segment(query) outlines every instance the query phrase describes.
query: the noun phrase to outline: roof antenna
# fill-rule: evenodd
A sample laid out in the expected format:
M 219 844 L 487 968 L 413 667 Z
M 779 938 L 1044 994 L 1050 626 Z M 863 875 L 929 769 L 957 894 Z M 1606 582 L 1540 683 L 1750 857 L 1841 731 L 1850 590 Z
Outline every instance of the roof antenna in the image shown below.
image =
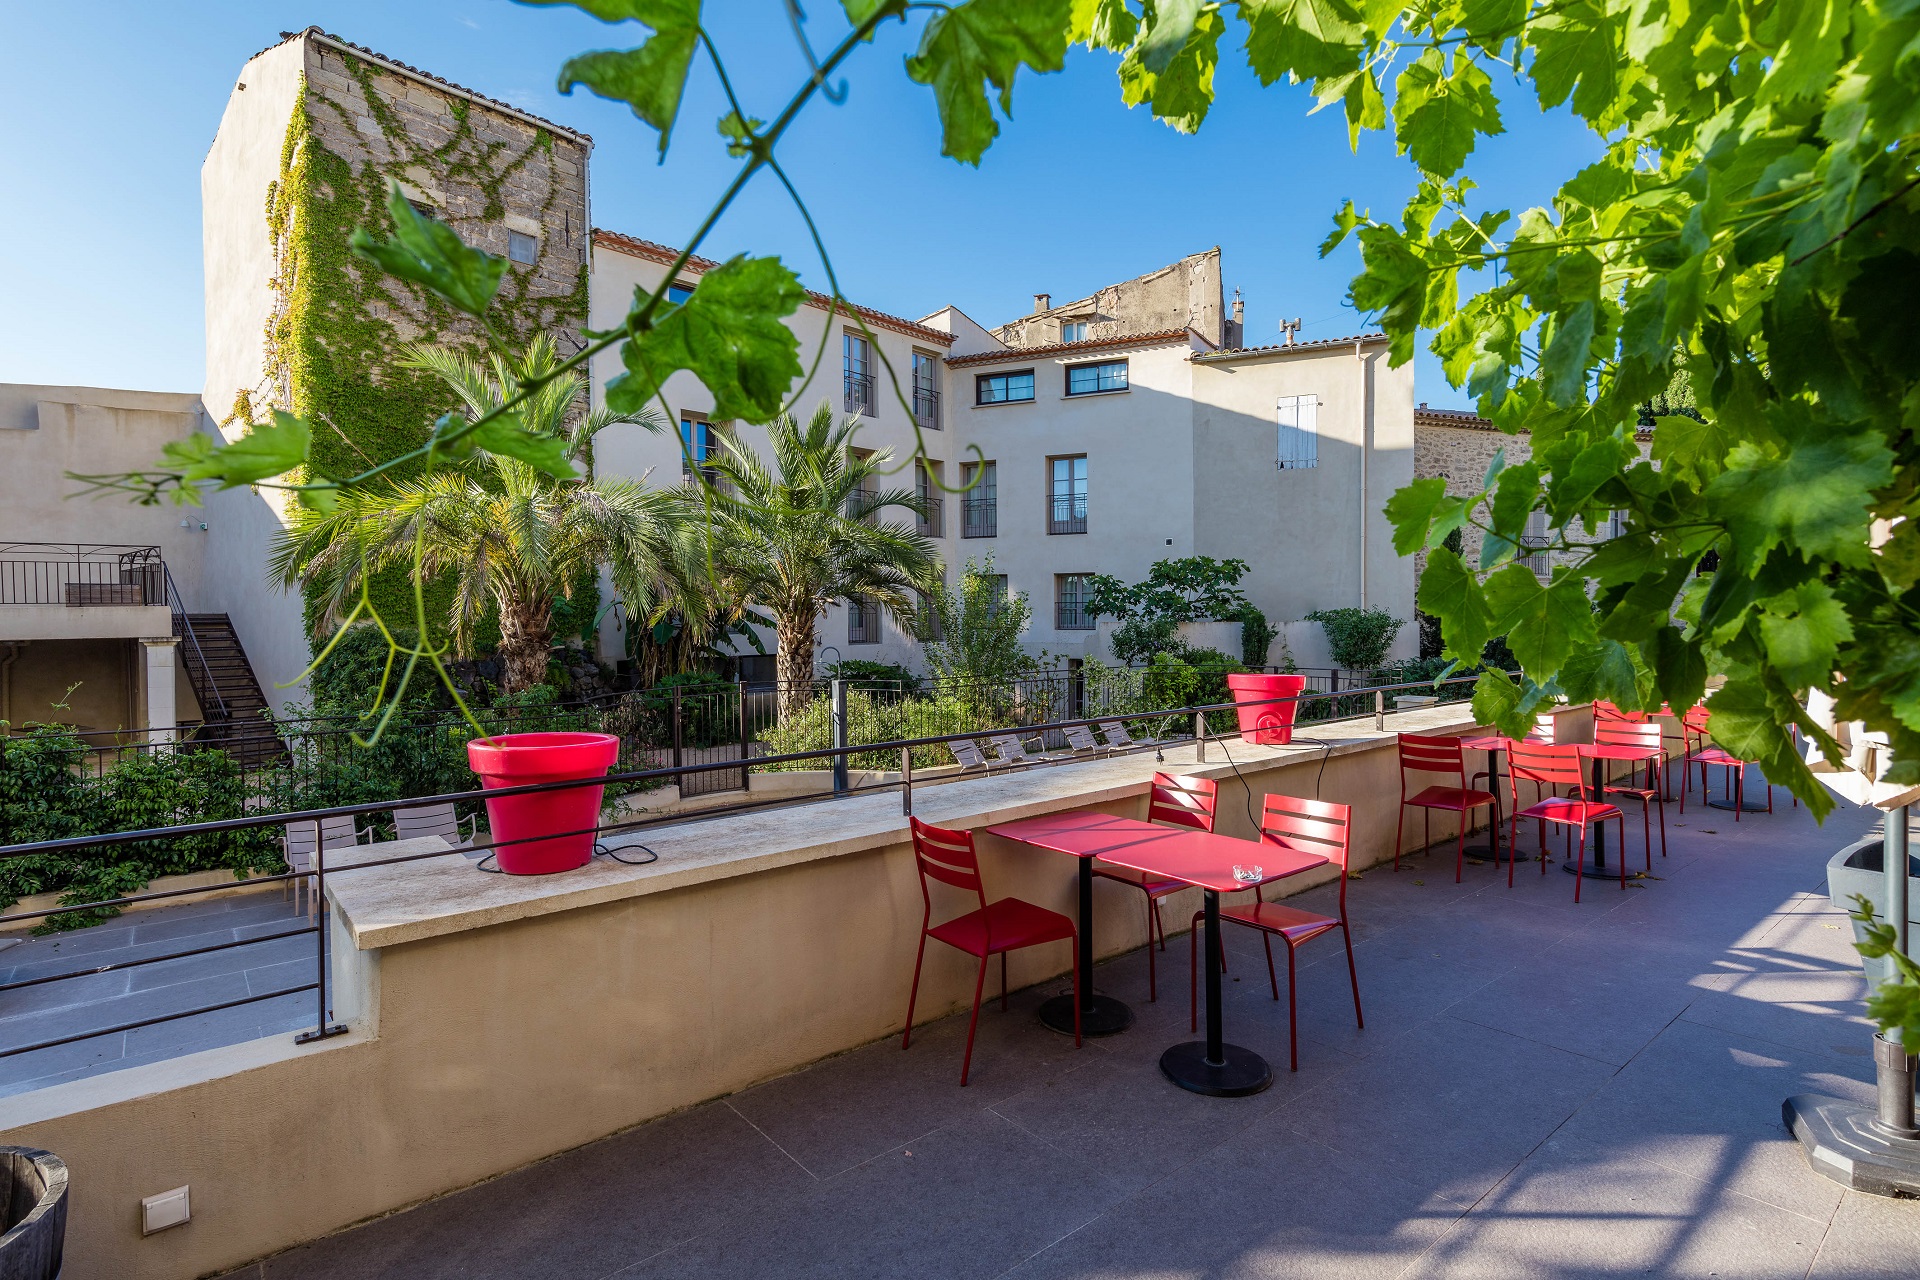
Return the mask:
M 1278 326 L 1284 336 L 1284 345 L 1289 347 L 1295 345 L 1295 338 L 1302 325 L 1302 320 L 1297 317 L 1291 320 L 1281 320 Z

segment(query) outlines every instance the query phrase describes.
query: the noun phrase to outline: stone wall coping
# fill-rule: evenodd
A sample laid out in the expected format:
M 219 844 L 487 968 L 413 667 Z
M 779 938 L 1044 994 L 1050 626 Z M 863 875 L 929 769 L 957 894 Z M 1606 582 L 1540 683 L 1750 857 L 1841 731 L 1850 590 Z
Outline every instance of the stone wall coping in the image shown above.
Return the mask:
M 326 892 L 356 949 L 371 950 L 798 865 L 903 843 L 909 830 L 897 790 L 884 793 L 681 821 L 607 838 L 609 849 L 650 849 L 658 860 L 638 867 L 599 857 L 586 867 L 552 876 L 526 877 L 483 873 L 463 854 L 356 870 L 330 863 Z M 963 830 L 1143 795 L 1156 770 L 1221 778 L 1252 765 L 1265 769 L 1391 747 L 1398 733 L 1459 734 L 1474 727 L 1468 703 L 1460 702 L 1386 714 L 1384 731 L 1363 720 L 1300 729 L 1329 745 L 1301 742 L 1278 748 L 1210 738 L 1206 763 L 1196 763 L 1190 740 L 1169 748 L 1164 764 L 1148 752 L 969 778 L 914 791 L 915 817 Z M 422 851 L 417 841 L 352 849 L 354 860 Z

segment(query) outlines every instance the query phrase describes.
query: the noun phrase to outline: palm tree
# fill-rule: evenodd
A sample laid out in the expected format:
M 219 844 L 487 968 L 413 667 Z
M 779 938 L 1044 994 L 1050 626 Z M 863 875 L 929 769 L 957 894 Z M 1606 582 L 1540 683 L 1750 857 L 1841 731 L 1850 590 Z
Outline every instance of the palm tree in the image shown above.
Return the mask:
M 298 511 L 271 551 L 270 568 L 284 585 L 303 585 L 316 603 L 316 633 L 337 627 L 359 597 L 364 578 L 394 565 L 411 565 L 418 548 L 423 573 L 452 582 L 455 596 L 449 631 L 457 653 L 470 654 L 476 625 L 491 603 L 498 615 L 504 691 L 519 692 L 544 681 L 552 642 L 552 602 L 606 565 L 616 589 L 636 612 L 649 610 L 686 506 L 676 493 L 592 476 L 592 438 L 606 427 L 627 421 L 657 432 L 665 420 L 651 408 L 639 414 L 584 413 L 585 379 L 569 373 L 547 384 L 516 412 L 528 431 L 566 440 L 568 456 L 588 471 L 585 479 L 561 480 L 507 455 L 480 452 L 464 463 L 378 488 L 344 494 L 334 512 Z M 457 350 L 415 346 L 402 364 L 438 375 L 476 418 L 505 402 L 522 379 L 544 375 L 557 363 L 552 341 L 541 334 L 516 362 L 495 356 L 484 364 Z
M 859 421 L 853 418 L 838 424 L 824 403 L 802 429 L 790 414 L 776 419 L 768 428 L 773 457 L 772 469 L 750 448 L 729 439 L 714 467 L 718 481 L 709 491 L 716 562 L 740 594 L 766 609 L 775 617 L 783 716 L 800 709 L 813 673 L 816 618 L 834 601 L 859 601 L 884 608 L 910 628 L 918 614 L 918 592 L 931 588 L 942 575 L 933 542 L 910 528 L 878 521 L 874 515 L 891 507 L 918 513 L 922 507 L 910 490 L 869 488 L 891 460 L 888 451 L 860 456 L 849 447 Z

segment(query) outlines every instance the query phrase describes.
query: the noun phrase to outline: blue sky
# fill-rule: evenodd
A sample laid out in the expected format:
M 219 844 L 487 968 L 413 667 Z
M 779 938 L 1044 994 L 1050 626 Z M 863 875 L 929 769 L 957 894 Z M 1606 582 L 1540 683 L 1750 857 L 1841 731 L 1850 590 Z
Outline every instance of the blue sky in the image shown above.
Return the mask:
M 175 6 L 113 1 L 91 5 L 10 5 L 0 55 L 0 168 L 10 179 L 0 223 L 0 380 L 197 391 L 203 373 L 199 169 L 240 66 L 284 31 L 313 25 L 595 136 L 591 209 L 596 225 L 676 245 L 691 233 L 734 170 L 712 125 L 724 109 L 711 70 L 698 68 L 666 164 L 656 164 L 656 135 L 621 105 L 553 89 L 560 63 L 581 49 L 630 46 L 643 29 L 609 27 L 570 7 L 533 8 L 500 0 L 309 0 L 203 0 Z M 1074 50 L 1063 73 L 1019 79 L 1012 118 L 978 170 L 942 158 L 931 92 L 907 80 L 901 65 L 918 28 L 892 25 L 847 65 L 845 105 L 814 104 L 780 153 L 822 229 L 843 287 L 859 303 L 914 317 L 950 302 L 989 325 L 1026 313 L 1036 291 L 1062 302 L 1216 244 L 1222 248 L 1227 286 L 1245 294 L 1248 344 L 1275 341 L 1281 318 L 1301 316 L 1303 338 L 1345 336 L 1362 325 L 1342 299 L 1359 260 L 1350 245 L 1323 262 L 1316 251 L 1343 199 L 1395 217 L 1415 178 L 1385 136 L 1364 137 L 1355 156 L 1336 110 L 1310 117 L 1305 88 L 1260 88 L 1237 49 L 1223 50 L 1215 111 L 1197 136 L 1182 136 L 1120 102 L 1112 56 Z M 1544 202 L 1562 179 L 1599 153 L 1597 143 L 1564 114 L 1545 116 L 1509 91 L 1506 136 L 1485 144 L 1469 166 L 1490 206 L 1516 209 Z M 755 114 L 772 117 L 804 69 L 777 0 L 709 0 L 707 11 L 733 80 Z M 792 204 L 764 177 L 727 216 L 705 246 L 711 256 L 777 252 L 818 288 L 825 277 Z M 1423 352 L 1416 396 L 1437 406 L 1467 406 Z M 810 0 L 815 48 L 830 45 L 842 24 L 832 0 Z

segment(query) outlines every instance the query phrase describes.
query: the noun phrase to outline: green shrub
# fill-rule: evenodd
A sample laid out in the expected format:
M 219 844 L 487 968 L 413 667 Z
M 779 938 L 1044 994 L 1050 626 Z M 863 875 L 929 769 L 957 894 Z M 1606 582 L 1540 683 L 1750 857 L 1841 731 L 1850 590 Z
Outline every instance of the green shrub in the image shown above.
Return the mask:
M 1250 668 L 1258 669 L 1267 666 L 1269 652 L 1273 641 L 1279 634 L 1259 608 L 1249 603 L 1240 612 L 1237 619 L 1242 625 L 1241 645 L 1242 649 L 1241 661 Z
M 876 687 L 886 689 L 896 689 L 908 695 L 920 692 L 922 681 L 918 675 L 901 665 L 861 659 L 851 659 L 830 664 L 826 672 L 827 678 L 837 678 L 847 681 L 855 687 Z
M 1382 609 L 1348 607 L 1316 611 L 1307 615 L 1305 620 L 1319 622 L 1325 632 L 1336 666 L 1353 671 L 1371 671 L 1383 662 L 1403 621 Z

